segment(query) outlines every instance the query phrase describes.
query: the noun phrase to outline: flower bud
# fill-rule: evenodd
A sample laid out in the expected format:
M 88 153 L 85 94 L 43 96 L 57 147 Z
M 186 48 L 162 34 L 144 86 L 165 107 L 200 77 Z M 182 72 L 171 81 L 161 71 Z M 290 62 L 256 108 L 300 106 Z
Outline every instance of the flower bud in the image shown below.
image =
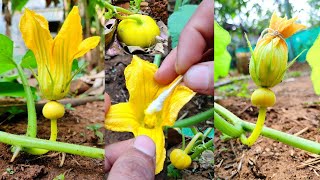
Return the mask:
M 276 38 L 272 38 L 264 38 L 260 40 L 254 50 L 253 59 L 251 59 L 249 66 L 249 71 L 252 78 L 256 85 L 262 87 L 266 87 L 270 88 L 276 85 L 282 81 L 285 71 L 287 67 L 288 53 L 288 49 L 286 44 L 284 40 L 278 37 Z
M 298 31 L 305 28 L 306 26 L 300 24 L 296 24 L 297 17 L 287 20 L 287 18 L 282 18 L 278 17 L 274 12 L 270 22 L 269 28 L 265 30 L 267 33 L 263 35 L 263 32 L 260 38 L 254 51 L 249 65 L 249 71 L 252 78 L 256 85 L 261 87 L 270 88 L 276 85 L 282 81 L 284 75 L 287 68 L 288 54 L 288 48 L 285 39 L 291 36 Z

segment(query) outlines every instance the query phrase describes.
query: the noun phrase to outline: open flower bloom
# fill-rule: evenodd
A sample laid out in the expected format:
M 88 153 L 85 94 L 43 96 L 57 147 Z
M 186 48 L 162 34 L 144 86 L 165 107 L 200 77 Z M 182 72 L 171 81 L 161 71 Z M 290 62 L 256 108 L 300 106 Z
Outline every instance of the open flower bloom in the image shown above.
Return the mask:
M 42 16 L 30 10 L 26 9 L 20 21 L 20 30 L 26 45 L 34 54 L 37 62 L 38 72 L 37 79 L 39 83 L 39 87 L 43 97 L 50 100 L 57 100 L 63 98 L 69 91 L 72 78 L 71 72 L 73 60 L 82 56 L 91 49 L 97 46 L 100 40 L 99 36 L 90 37 L 84 40 L 82 38 L 82 32 L 81 19 L 79 13 L 78 7 L 74 6 L 65 21 L 57 36 L 53 39 L 50 34 L 47 20 Z
M 296 24 L 297 17 L 287 20 L 287 18 L 281 18 L 276 15 L 276 13 L 273 13 L 270 23 L 269 27 L 261 34 L 261 39 L 257 42 L 257 46 L 254 50 L 252 59 L 249 66 L 250 74 L 253 80 L 257 86 L 269 88 L 274 86 L 281 82 L 283 78 L 285 72 L 287 68 L 288 54 L 288 48 L 285 39 L 291 36 L 300 30 L 307 27 L 301 24 Z M 268 32 L 265 35 L 264 32 Z
M 130 94 L 129 102 L 116 104 L 111 106 L 106 116 L 105 124 L 106 128 L 115 131 L 121 131 L 132 132 L 134 136 L 145 135 L 149 136 L 156 143 L 156 174 L 162 170 L 166 154 L 165 147 L 165 139 L 163 131 L 163 126 L 173 126 L 180 110 L 196 93 L 185 86 L 178 84 L 176 87 L 171 85 L 175 85 L 179 77 L 169 85 L 161 85 L 156 82 L 153 77 L 157 69 L 156 65 L 141 59 L 137 56 L 133 56 L 132 62 L 125 70 L 126 86 Z M 161 105 L 154 102 L 159 102 L 159 95 L 165 93 L 169 88 L 173 88 L 170 94 L 169 93 L 161 104 Z M 150 104 L 156 104 L 156 106 L 150 106 Z M 154 109 L 149 107 L 157 107 Z

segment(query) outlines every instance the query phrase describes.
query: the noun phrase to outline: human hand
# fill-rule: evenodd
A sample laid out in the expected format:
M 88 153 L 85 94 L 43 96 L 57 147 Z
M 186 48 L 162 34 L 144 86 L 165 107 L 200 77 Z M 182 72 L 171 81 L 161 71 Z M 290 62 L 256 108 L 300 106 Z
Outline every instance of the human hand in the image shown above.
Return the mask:
M 153 140 L 146 136 L 138 136 L 138 137 L 131 139 L 112 144 L 105 147 L 105 164 L 104 168 L 106 172 L 109 172 L 108 179 L 122 179 L 124 180 L 129 179 L 150 180 L 155 178 L 155 164 L 156 148 Z M 106 112 L 107 112 L 111 104 L 109 95 L 105 94 L 105 108 Z
M 204 0 L 199 6 L 181 33 L 177 47 L 172 50 L 166 58 L 155 75 L 155 79 L 158 83 L 167 84 L 173 81 L 179 74 L 184 75 L 183 80 L 186 86 L 197 92 L 210 95 L 213 95 L 214 91 L 213 68 L 213 30 L 214 22 L 213 17 L 214 13 L 214 5 L 212 0 Z

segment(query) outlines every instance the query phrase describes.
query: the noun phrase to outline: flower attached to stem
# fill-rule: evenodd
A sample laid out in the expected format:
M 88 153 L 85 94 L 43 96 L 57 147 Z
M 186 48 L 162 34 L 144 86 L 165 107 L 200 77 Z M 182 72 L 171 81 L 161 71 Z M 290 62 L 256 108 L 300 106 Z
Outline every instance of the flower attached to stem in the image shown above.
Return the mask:
M 270 23 L 269 28 L 265 29 L 262 33 L 257 43 L 256 47 L 253 51 L 249 41 L 247 37 L 246 38 L 251 51 L 252 55 L 249 66 L 250 75 L 255 83 L 259 88 L 255 90 L 251 97 L 252 104 L 259 107 L 259 113 L 256 125 L 251 135 L 247 139 L 243 133 L 240 138 L 243 143 L 249 146 L 252 146 L 259 136 L 262 130 L 266 116 L 267 108 L 273 106 L 275 103 L 276 98 L 272 90 L 268 89 L 273 87 L 281 82 L 283 78 L 286 71 L 302 53 L 302 52 L 287 66 L 288 56 L 288 48 L 285 39 L 291 36 L 300 30 L 301 30 L 307 27 L 301 24 L 296 24 L 297 17 L 287 20 L 287 18 L 281 18 L 276 15 L 276 13 L 273 13 Z
M 253 80 L 257 86 L 270 88 L 276 85 L 282 81 L 285 71 L 289 68 L 287 67 L 288 55 L 288 48 L 285 39 L 291 36 L 295 33 L 307 27 L 301 24 L 296 24 L 297 17 L 287 20 L 287 18 L 281 18 L 276 15 L 276 13 L 273 13 L 270 23 L 269 28 L 265 29 L 262 33 L 257 43 L 256 47 L 252 53 L 252 58 L 249 66 L 250 74 Z
M 165 157 L 165 139 L 163 129 L 166 126 L 173 126 L 180 110 L 195 94 L 193 91 L 177 82 L 182 77 L 179 77 L 169 85 L 159 85 L 153 78 L 157 69 L 156 65 L 143 60 L 136 56 L 133 56 L 132 62 L 125 70 L 126 86 L 130 94 L 129 102 L 112 105 L 106 116 L 105 124 L 106 128 L 114 131 L 131 132 L 136 136 L 145 135 L 149 136 L 156 143 L 156 173 L 159 173 L 163 168 Z
M 58 34 L 54 39 L 51 37 L 48 25 L 48 21 L 42 16 L 28 9 L 26 9 L 20 21 L 20 31 L 27 47 L 32 50 L 36 58 L 38 70 L 38 74 L 36 77 L 39 83 L 39 87 L 43 97 L 49 100 L 59 100 L 66 96 L 70 88 L 70 83 L 73 77 L 71 73 L 73 60 L 82 56 L 91 49 L 97 46 L 100 40 L 99 36 L 90 37 L 84 40 L 82 38 L 82 31 L 81 20 L 78 7 L 74 6 L 61 28 Z

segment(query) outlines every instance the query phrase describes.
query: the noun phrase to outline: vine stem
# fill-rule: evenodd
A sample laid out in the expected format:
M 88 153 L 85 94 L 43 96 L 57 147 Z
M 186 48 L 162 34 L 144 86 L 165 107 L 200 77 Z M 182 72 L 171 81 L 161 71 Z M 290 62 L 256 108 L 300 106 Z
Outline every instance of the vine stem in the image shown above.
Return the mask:
M 153 64 L 156 64 L 158 68 L 159 66 L 160 68 L 161 60 L 161 54 L 156 54 L 154 57 Z
M 254 129 L 252 133 L 248 138 L 249 139 L 245 139 L 243 136 L 241 139 L 243 144 L 245 144 L 249 146 L 249 147 L 253 145 L 255 143 L 259 136 L 263 127 L 266 116 L 267 109 L 266 107 L 262 107 L 259 109 L 259 113 L 257 121 Z
M 131 14 L 135 14 L 134 13 L 128 10 L 117 6 L 113 6 L 113 5 L 103 0 L 100 0 L 100 2 L 102 2 L 106 8 L 110 9 L 114 11 L 123 13 L 131 15 Z
M 53 151 L 63 152 L 76 155 L 99 159 L 103 159 L 105 153 L 104 149 L 85 146 L 67 143 L 40 139 L 18 135 L 16 135 L 0 131 L 0 142 L 2 143 L 23 147 L 30 148 L 34 148 L 45 149 Z
M 195 159 L 196 158 L 201 154 L 202 154 L 202 152 L 208 149 L 213 146 L 213 140 L 214 139 L 210 140 L 204 144 L 201 148 L 196 150 L 191 156 L 191 159 Z
M 318 154 L 320 154 L 320 143 L 319 143 L 309 140 L 293 135 L 289 134 L 270 128 L 266 127 L 262 127 L 261 135 L 266 137 L 283 143 L 291 146 L 297 148 L 313 153 Z M 220 105 L 216 103 L 214 103 L 214 109 L 217 114 L 221 115 L 219 119 L 215 118 L 215 126 L 219 130 L 224 133 L 224 128 L 226 127 L 220 127 L 220 125 L 225 123 L 216 122 L 217 121 L 224 121 L 224 122 L 229 124 L 233 131 L 234 130 L 238 130 L 237 125 L 240 125 L 244 131 L 250 132 L 254 130 L 255 126 L 255 124 L 245 121 L 241 119 Z M 230 123 L 224 119 L 225 118 L 231 122 L 232 123 Z M 238 137 L 241 136 L 240 134 Z
M 174 126 L 171 127 L 173 128 L 179 128 L 188 127 L 197 124 L 210 118 L 213 117 L 214 113 L 214 108 L 212 108 L 204 112 L 202 112 L 194 116 L 180 120 L 175 122 Z
M 25 76 L 22 67 L 18 64 L 16 64 L 17 69 L 23 85 L 26 94 L 27 106 L 28 118 L 28 122 L 26 136 L 32 137 L 36 137 L 37 133 L 37 120 L 36 113 L 35 104 L 32 93 L 31 89 Z
M 20 64 L 16 63 L 13 59 L 12 61 L 16 67 L 19 75 L 21 79 L 24 90 L 26 94 L 27 106 L 27 112 L 28 116 L 27 129 L 26 136 L 30 137 L 35 138 L 37 134 L 37 120 L 35 104 L 33 97 L 33 95 L 30 87 L 28 83 L 27 79 L 24 74 L 24 72 Z M 13 155 L 10 161 L 11 162 L 13 162 L 23 148 L 23 146 L 16 146 L 12 148 L 13 150 Z
M 184 150 L 184 151 L 187 155 L 193 147 L 195 143 L 199 138 L 203 136 L 204 135 L 200 132 L 196 134 L 192 139 Z
M 57 137 L 58 130 L 57 125 L 57 119 L 51 119 L 50 122 L 51 126 L 51 130 L 50 137 L 49 141 L 56 141 Z M 36 155 L 41 155 L 45 154 L 50 151 L 46 149 L 29 148 L 24 148 L 24 152 L 25 151 L 31 154 Z

